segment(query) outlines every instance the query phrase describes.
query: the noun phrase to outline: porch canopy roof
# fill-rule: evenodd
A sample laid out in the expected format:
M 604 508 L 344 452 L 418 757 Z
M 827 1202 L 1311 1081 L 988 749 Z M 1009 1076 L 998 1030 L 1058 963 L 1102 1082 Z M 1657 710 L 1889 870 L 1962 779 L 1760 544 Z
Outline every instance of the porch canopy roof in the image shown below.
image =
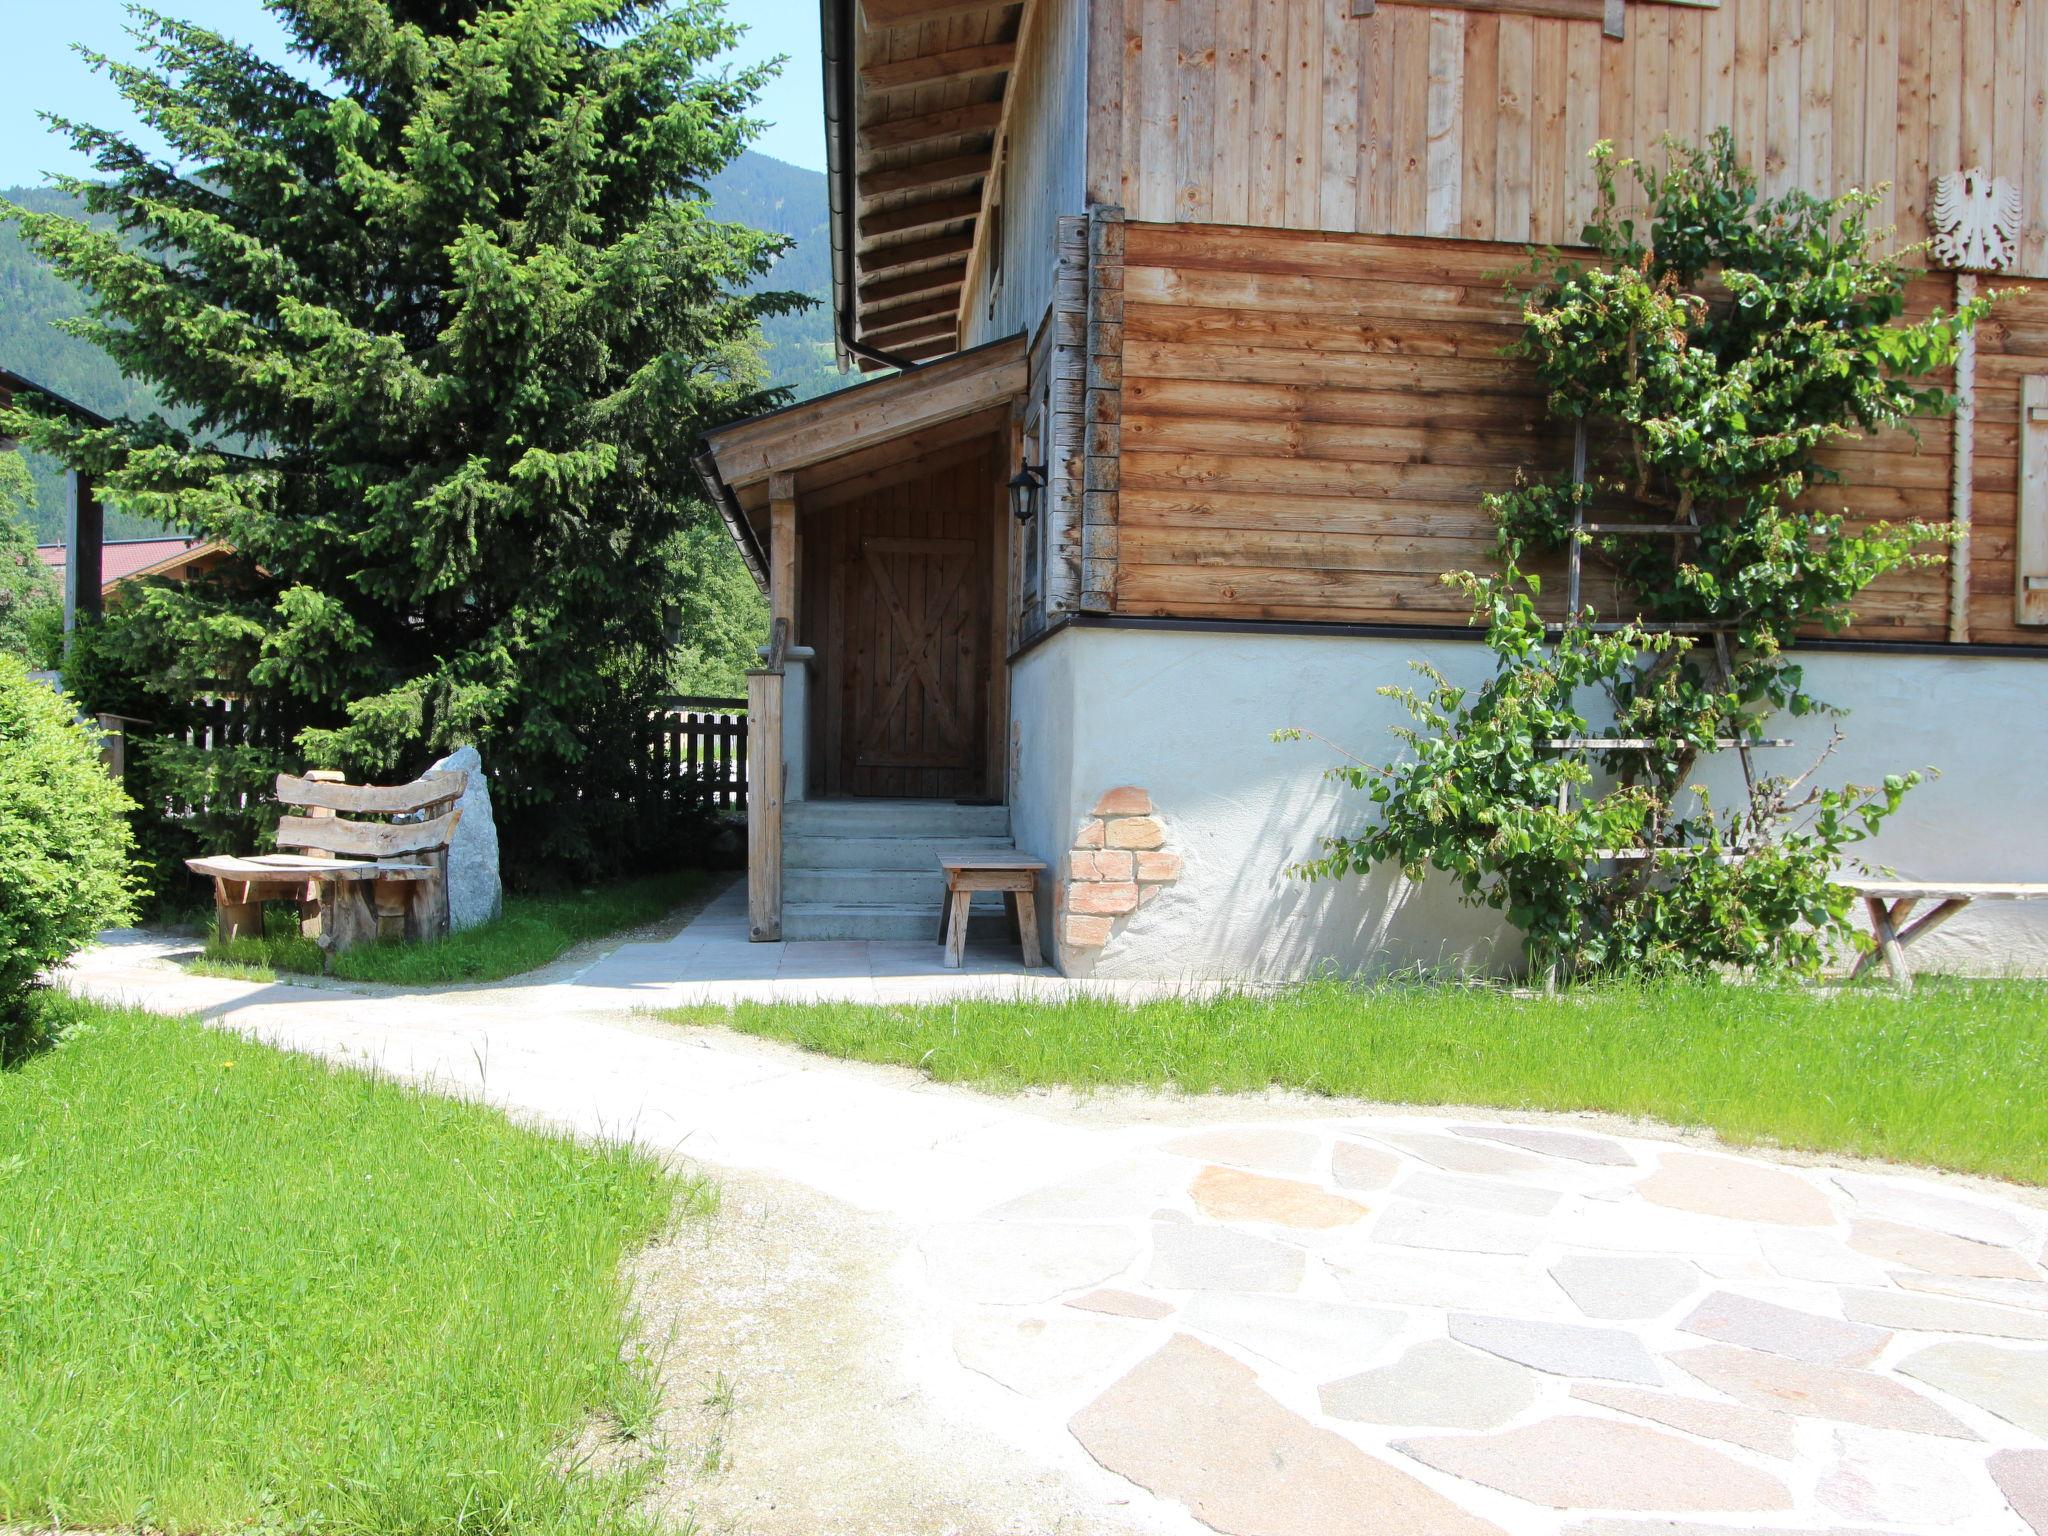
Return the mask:
M 1028 387 L 1027 341 L 1018 335 L 724 427 L 705 436 L 695 466 L 757 582 L 767 587 L 768 506 L 777 480 L 786 476 L 778 490 L 811 511 L 931 470 L 934 459 L 1007 428 L 1013 404 Z

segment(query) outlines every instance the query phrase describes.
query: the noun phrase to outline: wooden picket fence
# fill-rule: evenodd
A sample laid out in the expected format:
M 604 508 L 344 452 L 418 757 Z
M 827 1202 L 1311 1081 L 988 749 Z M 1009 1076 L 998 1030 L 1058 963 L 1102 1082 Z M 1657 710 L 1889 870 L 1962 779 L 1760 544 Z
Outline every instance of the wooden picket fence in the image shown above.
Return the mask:
M 648 762 L 653 786 L 666 802 L 692 801 L 720 809 L 744 811 L 747 804 L 747 723 L 745 699 L 677 695 L 663 700 L 652 719 Z
M 640 762 L 644 794 L 664 805 L 702 805 L 721 810 L 744 812 L 747 804 L 747 718 L 744 698 L 673 696 L 660 699 L 649 721 Z M 208 751 L 238 746 L 283 746 L 276 731 L 253 723 L 245 702 L 232 698 L 208 698 L 195 705 L 196 721 L 174 734 L 187 745 Z M 101 721 L 109 733 L 109 764 L 120 777 L 125 766 L 126 724 L 120 717 L 108 716 Z M 245 808 L 255 796 L 239 792 L 212 809 Z M 190 816 L 201 807 L 171 807 L 173 814 Z M 148 733 L 148 722 L 132 722 Z

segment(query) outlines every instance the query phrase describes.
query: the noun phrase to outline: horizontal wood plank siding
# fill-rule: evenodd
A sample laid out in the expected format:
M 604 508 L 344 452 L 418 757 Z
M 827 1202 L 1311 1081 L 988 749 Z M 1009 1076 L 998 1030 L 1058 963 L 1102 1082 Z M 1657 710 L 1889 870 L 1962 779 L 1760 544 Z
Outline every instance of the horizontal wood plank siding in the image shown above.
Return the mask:
M 1726 0 L 1714 9 L 1630 0 L 1625 40 L 1603 38 L 1598 22 L 1397 4 L 1354 18 L 1347 0 L 1095 0 L 1124 18 L 1120 196 L 1130 219 L 1575 243 L 1595 195 L 1586 153 L 1597 137 L 1660 164 L 1662 134 L 1695 141 L 1729 125 L 1770 192 L 1892 186 L 1875 222 L 1919 243 L 1934 177 L 1978 163 L 2021 186 L 2025 212 L 2019 272 L 2048 276 L 2048 0 Z
M 1525 258 L 1517 245 L 1131 222 L 1127 227 L 1117 610 L 1132 614 L 1464 625 L 1465 600 L 1436 580 L 1443 571 L 1487 565 L 1492 530 L 1480 498 L 1511 483 L 1517 467 L 1550 473 L 1569 462 L 1569 435 L 1549 418 L 1528 365 L 1501 355 L 1519 329 L 1518 304 L 1504 292 L 1502 274 Z M 1977 641 L 2027 643 L 2040 638 L 2011 624 L 2020 377 L 2048 370 L 2048 292 L 2011 299 L 1980 337 L 1971 631 Z M 1948 519 L 1950 423 L 1932 419 L 1907 432 L 1840 446 L 1828 458 L 1844 480 L 1817 493 L 1858 520 Z M 1871 638 L 1938 642 L 1947 634 L 1947 572 L 1937 566 L 1893 575 L 1865 594 L 1854 633 Z M 1931 274 L 1912 284 L 1913 311 L 1953 304 L 1953 279 Z

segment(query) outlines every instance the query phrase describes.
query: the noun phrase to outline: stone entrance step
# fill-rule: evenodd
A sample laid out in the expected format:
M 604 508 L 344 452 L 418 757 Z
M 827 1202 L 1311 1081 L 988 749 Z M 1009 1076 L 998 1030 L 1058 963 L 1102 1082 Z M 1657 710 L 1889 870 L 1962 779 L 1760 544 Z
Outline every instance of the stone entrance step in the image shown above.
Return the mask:
M 785 805 L 783 934 L 787 940 L 924 940 L 936 943 L 938 916 L 946 884 L 938 863 L 940 855 L 1014 850 L 1007 806 L 963 806 L 950 801 L 853 800 L 806 800 Z M 1001 896 L 992 893 L 976 901 L 969 937 L 999 939 L 1007 935 Z
M 784 807 L 785 837 L 807 835 L 890 837 L 978 837 L 1004 843 L 1009 840 L 1009 812 L 1005 805 L 963 805 L 953 801 L 919 800 L 829 799 L 790 801 Z

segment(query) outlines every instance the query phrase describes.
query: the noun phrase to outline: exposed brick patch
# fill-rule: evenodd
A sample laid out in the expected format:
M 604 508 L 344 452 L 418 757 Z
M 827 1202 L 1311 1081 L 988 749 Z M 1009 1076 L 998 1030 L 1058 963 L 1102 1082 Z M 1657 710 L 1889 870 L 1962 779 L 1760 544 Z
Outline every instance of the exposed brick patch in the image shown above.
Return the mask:
M 1135 910 L 1139 903 L 1138 888 L 1135 882 L 1074 881 L 1069 892 L 1069 910 L 1076 913 L 1119 915 Z
M 1104 791 L 1082 823 L 1065 858 L 1064 877 L 1053 892 L 1061 942 L 1069 949 L 1099 949 L 1114 936 L 1115 922 L 1153 900 L 1167 884 L 1180 878 L 1184 868 L 1181 856 L 1166 849 L 1168 830 L 1146 789 L 1125 784 Z
M 1119 786 L 1104 793 L 1096 804 L 1092 814 L 1099 817 L 1148 816 L 1154 810 L 1148 791 L 1134 786 Z
M 1137 850 L 1157 850 L 1165 843 L 1165 829 L 1156 817 L 1147 815 L 1112 819 L 1105 824 L 1105 841 L 1110 848 Z
M 1137 878 L 1147 881 L 1163 882 L 1177 880 L 1183 872 L 1183 861 L 1178 854 L 1162 851 L 1140 851 L 1135 856 L 1135 873 Z
M 1108 943 L 1112 930 L 1112 920 L 1105 916 L 1086 916 L 1069 914 L 1063 920 L 1063 939 L 1068 946 L 1076 948 L 1098 948 Z

